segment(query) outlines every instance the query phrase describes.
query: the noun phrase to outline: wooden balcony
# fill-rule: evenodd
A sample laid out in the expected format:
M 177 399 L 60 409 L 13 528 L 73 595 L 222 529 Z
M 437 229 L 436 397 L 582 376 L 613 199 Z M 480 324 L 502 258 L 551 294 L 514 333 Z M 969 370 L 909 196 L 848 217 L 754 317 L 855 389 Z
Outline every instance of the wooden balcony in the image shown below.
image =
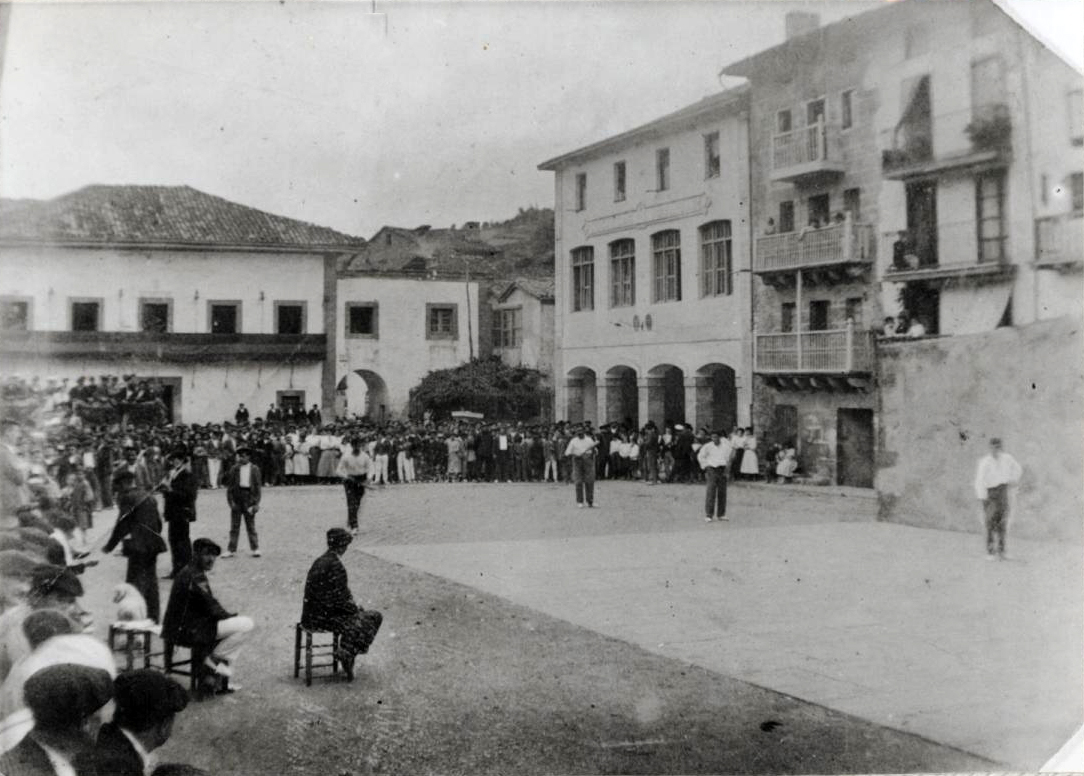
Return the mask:
M 827 390 L 869 390 L 868 377 L 874 368 L 874 340 L 871 332 L 855 330 L 852 324 L 842 329 L 801 332 L 758 334 L 754 336 L 755 348 L 754 371 L 768 379 L 769 383 L 784 389 Z
M 220 334 L 126 332 L 16 331 L 0 331 L 0 356 L 45 356 L 58 358 L 133 359 L 169 362 L 216 362 L 269 361 L 291 363 L 322 361 L 326 355 L 326 335 Z
M 803 183 L 818 179 L 838 177 L 844 174 L 845 168 L 838 151 L 838 128 L 819 122 L 813 125 L 783 133 L 776 134 L 772 136 L 770 180 L 794 183 Z
M 812 283 L 826 283 L 849 282 L 862 273 L 873 262 L 875 241 L 873 227 L 867 224 L 855 224 L 849 220 L 842 223 L 831 224 L 820 229 L 761 236 L 756 239 L 753 266 L 753 272 L 762 276 L 763 280 L 771 285 L 785 287 L 794 284 L 794 274 L 799 270 L 818 270 L 804 276 Z
M 1036 266 L 1043 268 L 1050 268 L 1065 271 L 1080 270 L 1084 265 L 1084 214 L 1080 212 L 1048 217 L 1036 219 Z

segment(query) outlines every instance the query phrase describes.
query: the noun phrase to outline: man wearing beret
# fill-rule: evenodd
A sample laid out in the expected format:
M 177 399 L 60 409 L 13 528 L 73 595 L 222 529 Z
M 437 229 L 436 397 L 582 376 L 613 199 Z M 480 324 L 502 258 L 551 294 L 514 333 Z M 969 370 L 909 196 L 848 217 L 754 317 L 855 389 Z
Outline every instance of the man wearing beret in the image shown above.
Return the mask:
M 157 556 L 167 549 L 161 534 L 162 523 L 154 496 L 137 487 L 134 473 L 123 470 L 114 475 L 113 482 L 117 500 L 119 516 L 113 530 L 102 551 L 108 554 L 123 540 L 123 553 L 128 561 L 125 581 L 135 587 L 147 602 L 147 616 L 157 623 L 160 618 L 160 604 L 156 566 Z
M 78 776 L 141 776 L 152 771 L 156 765 L 154 752 L 170 738 L 176 714 L 185 709 L 188 702 L 188 692 L 175 681 L 152 669 L 141 669 L 121 674 L 114 681 L 115 712 L 112 720 L 101 727 L 94 747 L 77 757 L 75 764 Z
M 76 773 L 74 763 L 78 757 L 94 745 L 87 729 L 90 719 L 113 697 L 113 682 L 108 671 L 81 665 L 61 664 L 45 668 L 30 677 L 24 687 L 24 699 L 34 718 L 34 727 L 13 749 L 0 757 L 0 772 L 8 776 L 45 776 Z
M 250 549 L 253 557 L 260 557 L 257 531 L 255 526 L 256 514 L 260 508 L 262 480 L 259 468 L 250 461 L 251 449 L 245 445 L 236 450 L 237 462 L 227 473 L 224 478 L 224 484 L 227 490 L 227 499 L 231 512 L 231 521 L 227 552 L 223 554 L 224 558 L 233 557 L 237 552 L 241 520 L 244 519 Z
M 172 579 L 190 562 L 192 554 L 189 523 L 196 519 L 196 503 L 198 492 L 198 484 L 189 464 L 188 450 L 185 446 L 179 445 L 168 454 L 168 471 L 159 488 L 164 497 L 163 515 L 168 527 L 168 534 L 172 563 L 171 571 L 167 578 Z
M 353 667 L 356 654 L 366 653 L 382 623 L 382 614 L 375 610 L 365 610 L 355 602 L 348 586 L 347 573 L 341 559 L 353 538 L 348 530 L 338 527 L 327 530 L 328 551 L 314 562 L 307 575 L 301 620 L 302 626 L 313 630 L 328 631 L 340 634 L 340 649 L 336 656 L 342 663 L 348 679 L 353 680 Z
M 24 622 L 32 612 L 44 609 L 56 609 L 71 620 L 74 632 L 86 630 L 91 623 L 88 613 L 83 609 L 78 600 L 83 594 L 83 587 L 77 576 L 71 570 L 48 564 L 41 564 L 32 572 L 30 587 L 26 603 L 16 606 L 0 615 L 0 681 L 6 679 L 14 664 L 32 651 L 32 647 L 23 628 Z
M 162 638 L 172 643 L 201 650 L 206 656 L 204 667 L 218 675 L 229 678 L 233 673 L 231 664 L 255 626 L 251 618 L 230 613 L 219 603 L 212 592 L 206 575 L 213 567 L 222 549 L 214 542 L 204 537 L 193 541 L 193 558 L 189 565 L 179 572 L 173 583 L 163 621 Z

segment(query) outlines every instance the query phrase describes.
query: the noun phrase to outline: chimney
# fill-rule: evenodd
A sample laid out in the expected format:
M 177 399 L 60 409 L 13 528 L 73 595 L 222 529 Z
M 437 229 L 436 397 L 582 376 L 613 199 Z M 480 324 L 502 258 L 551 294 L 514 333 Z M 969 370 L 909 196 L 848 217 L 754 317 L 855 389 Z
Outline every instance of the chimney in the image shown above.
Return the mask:
M 786 40 L 790 40 L 810 32 L 818 28 L 819 24 L 819 14 L 813 12 L 797 11 L 791 11 L 786 14 L 785 21 Z

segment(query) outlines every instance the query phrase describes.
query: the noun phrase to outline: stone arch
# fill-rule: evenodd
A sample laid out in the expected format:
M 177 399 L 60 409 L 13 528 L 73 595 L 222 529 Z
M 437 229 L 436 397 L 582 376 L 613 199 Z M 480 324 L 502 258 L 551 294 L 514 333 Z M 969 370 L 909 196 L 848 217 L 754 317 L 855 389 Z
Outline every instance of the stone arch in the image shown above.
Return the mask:
M 597 378 L 594 370 L 584 366 L 578 366 L 568 371 L 566 378 L 566 394 L 565 419 L 572 423 L 579 423 L 585 420 L 589 420 L 593 423 L 597 423 Z
M 695 372 L 695 417 L 698 426 L 706 426 L 709 430 L 720 429 L 729 432 L 737 423 L 737 395 L 735 370 L 726 364 L 716 362 L 703 365 Z
M 355 414 L 379 422 L 385 420 L 391 413 L 391 409 L 388 405 L 388 391 L 386 383 L 380 375 L 370 370 L 358 369 L 350 372 L 339 381 L 336 390 L 336 400 L 337 416 L 350 417 Z
M 639 425 L 639 397 L 636 368 L 626 365 L 616 365 L 607 370 L 605 384 L 605 403 L 606 417 L 599 420 L 604 423 L 615 422 L 624 425 L 627 421 L 636 429 Z
M 685 386 L 685 371 L 674 364 L 663 363 L 652 367 L 647 374 L 648 417 L 660 428 L 669 423 L 677 423 L 691 420 L 686 417 Z

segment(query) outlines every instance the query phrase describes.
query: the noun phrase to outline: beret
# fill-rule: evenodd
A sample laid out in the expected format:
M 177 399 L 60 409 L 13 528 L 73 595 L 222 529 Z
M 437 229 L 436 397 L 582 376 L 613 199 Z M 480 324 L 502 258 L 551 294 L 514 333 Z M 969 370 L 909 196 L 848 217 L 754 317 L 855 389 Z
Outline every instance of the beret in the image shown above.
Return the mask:
M 166 720 L 184 709 L 188 702 L 188 693 L 180 684 L 158 671 L 151 669 L 139 669 L 120 674 L 114 681 L 114 696 L 118 713 L 135 723 L 141 722 L 146 723 L 146 727 L 136 725 L 142 729 Z
M 54 594 L 67 595 L 73 597 L 81 597 L 84 592 L 83 587 L 77 576 L 71 571 L 63 567 L 49 564 L 41 564 L 31 572 L 31 594 L 39 596 Z
M 220 555 L 222 551 L 220 546 L 212 540 L 205 538 L 199 538 L 193 541 L 192 546 L 194 554 L 200 554 L 210 552 L 216 555 Z
M 333 527 L 326 532 L 327 545 L 332 546 L 344 544 L 349 544 L 353 539 L 352 534 L 347 530 L 341 527 Z
M 102 669 L 69 663 L 64 663 L 47 667 L 33 674 L 26 682 L 23 689 L 24 701 L 33 714 L 36 724 L 45 727 L 61 727 L 77 725 L 103 706 L 113 697 L 113 682 L 108 672 Z

